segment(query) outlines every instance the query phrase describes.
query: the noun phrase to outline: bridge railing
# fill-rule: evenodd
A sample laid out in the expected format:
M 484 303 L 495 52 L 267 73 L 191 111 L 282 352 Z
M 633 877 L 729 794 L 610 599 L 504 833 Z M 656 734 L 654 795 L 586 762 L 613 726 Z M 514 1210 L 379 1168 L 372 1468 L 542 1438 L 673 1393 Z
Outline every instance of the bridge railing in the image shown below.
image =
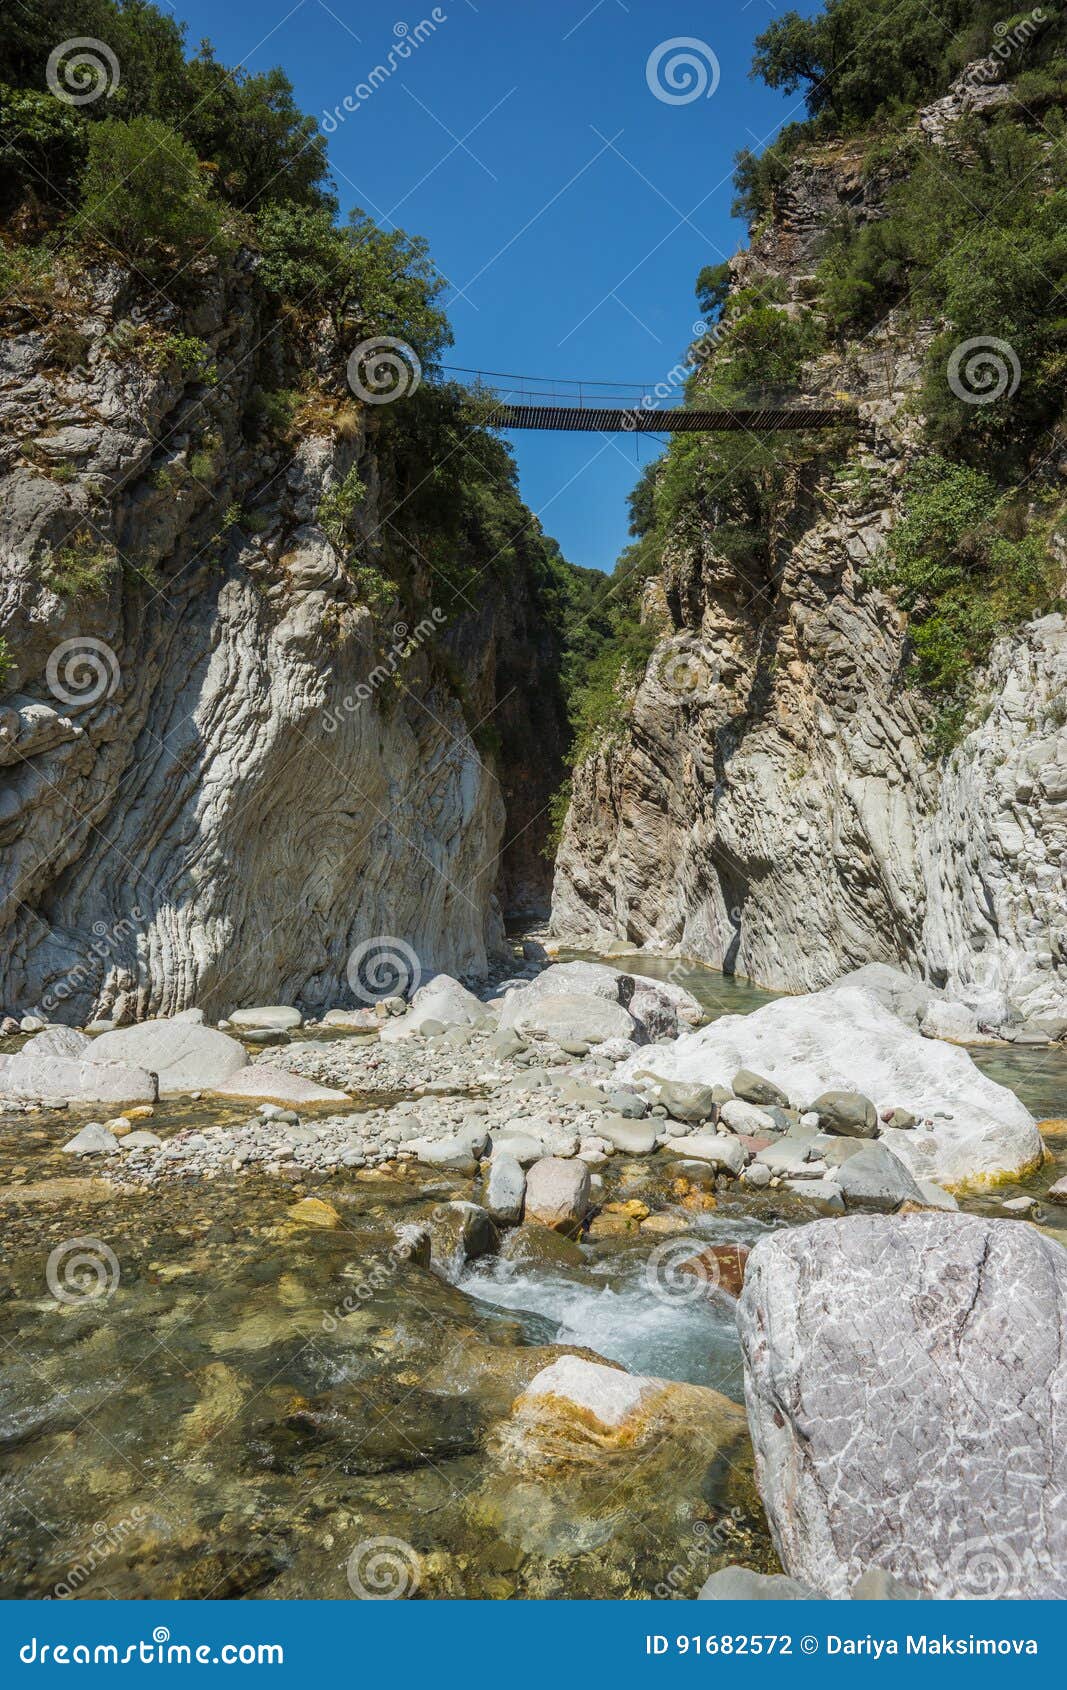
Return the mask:
M 444 365 L 441 372 L 448 380 L 466 388 L 474 401 L 483 403 L 489 413 L 495 406 L 655 413 L 688 409 L 705 410 L 710 407 L 706 395 L 687 399 L 684 380 L 673 382 L 668 378 L 652 383 L 619 383 L 571 378 L 533 377 Z M 766 387 L 751 389 L 731 397 L 730 408 L 739 411 L 802 410 L 850 405 L 851 397 L 843 392 L 817 397 L 791 389 Z

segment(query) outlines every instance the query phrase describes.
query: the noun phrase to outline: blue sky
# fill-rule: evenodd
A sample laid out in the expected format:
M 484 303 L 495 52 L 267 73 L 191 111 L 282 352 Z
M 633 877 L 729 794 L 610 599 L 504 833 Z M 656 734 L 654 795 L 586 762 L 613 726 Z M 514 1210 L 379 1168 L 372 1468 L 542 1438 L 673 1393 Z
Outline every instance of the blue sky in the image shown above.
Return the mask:
M 449 360 L 458 365 L 536 375 L 655 383 L 672 368 L 690 341 L 697 314 L 693 285 L 701 266 L 732 254 L 744 240 L 744 228 L 730 217 L 732 156 L 742 144 L 759 148 L 801 105 L 748 79 L 753 38 L 783 6 L 760 0 L 730 5 L 681 0 L 442 0 L 435 25 L 389 78 L 329 133 L 329 150 L 343 206 L 359 205 L 382 222 L 424 235 L 450 286 L 445 297 L 456 338 Z M 434 14 L 429 0 L 175 0 L 174 12 L 188 24 L 190 47 L 209 35 L 223 60 L 258 70 L 279 62 L 292 78 L 301 106 L 322 118 L 351 94 L 403 33 Z M 512 438 L 524 497 L 573 562 L 609 569 L 627 540 L 626 495 L 657 443 L 625 436 L 516 434 Z M 690 37 L 710 48 L 719 69 L 716 91 L 683 105 L 656 98 L 645 75 L 650 55 L 661 43 Z M 817 10 L 816 0 L 791 0 L 802 13 Z

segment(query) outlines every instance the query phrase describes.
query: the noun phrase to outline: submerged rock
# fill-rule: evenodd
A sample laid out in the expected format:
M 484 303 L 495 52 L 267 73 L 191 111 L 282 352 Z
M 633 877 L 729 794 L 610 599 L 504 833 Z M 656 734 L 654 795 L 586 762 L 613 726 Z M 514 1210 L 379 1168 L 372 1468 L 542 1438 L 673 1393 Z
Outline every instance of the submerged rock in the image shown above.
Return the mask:
M 868 1569 L 879 1568 L 930 1598 L 1062 1599 L 1067 1592 L 1067 1450 L 1058 1429 L 1067 1413 L 1067 1252 L 1031 1227 L 966 1215 L 912 1214 L 822 1221 L 760 1240 L 749 1259 L 737 1315 L 745 1366 L 745 1392 L 759 1483 L 776 1545 L 787 1572 L 828 1597 L 845 1598 Z

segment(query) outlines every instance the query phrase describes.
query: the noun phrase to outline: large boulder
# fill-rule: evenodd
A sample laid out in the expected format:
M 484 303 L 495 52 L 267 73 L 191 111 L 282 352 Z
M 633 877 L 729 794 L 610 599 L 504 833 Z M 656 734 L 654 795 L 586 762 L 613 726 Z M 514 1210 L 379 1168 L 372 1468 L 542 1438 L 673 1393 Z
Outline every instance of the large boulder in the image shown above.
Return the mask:
M 867 1143 L 842 1162 L 836 1171 L 835 1180 L 842 1194 L 847 1208 L 865 1208 L 891 1213 L 907 1202 L 925 1205 L 926 1201 L 923 1192 L 899 1159 L 882 1143 Z
M 621 1005 L 595 995 L 553 994 L 519 991 L 508 996 L 501 1011 L 500 1022 L 502 1029 L 511 1028 L 525 1038 L 561 1043 L 580 1042 L 597 1045 L 616 1038 L 632 1039 L 638 1026 Z
M 118 1063 L 139 1067 L 158 1076 L 159 1090 L 163 1094 L 215 1089 L 248 1064 L 247 1054 L 241 1043 L 222 1032 L 182 1019 L 148 1021 L 103 1034 L 95 1040 L 89 1053 L 93 1064 Z
M 447 974 L 438 974 L 417 989 L 406 1014 L 392 1018 L 382 1024 L 380 1031 L 380 1043 L 403 1041 L 419 1033 L 426 1022 L 437 1022 L 447 1027 L 456 1025 L 477 1026 L 487 1020 L 487 1006 L 457 980 Z
M 38 1041 L 43 1038 L 53 1046 L 51 1031 L 41 1033 L 16 1054 L 0 1057 L 0 1096 L 22 1100 L 117 1105 L 154 1103 L 159 1093 L 155 1075 L 142 1067 L 116 1062 L 89 1060 L 85 1054 L 61 1055 L 48 1048 L 38 1051 Z M 95 1058 L 95 1048 L 89 1053 Z
M 599 964 L 577 961 L 549 966 L 530 980 L 516 982 L 511 991 L 506 994 L 508 998 L 521 991 L 531 1002 L 535 997 L 567 995 L 599 998 L 626 1006 L 633 994 L 634 988 L 633 979 L 616 969 Z
M 578 1230 L 590 1207 L 590 1173 L 585 1161 L 575 1158 L 545 1157 L 535 1162 L 527 1172 L 525 1198 L 525 1216 L 528 1221 L 535 1221 L 553 1230 L 570 1233 Z
M 748 1067 L 769 1079 L 794 1099 L 811 1100 L 828 1091 L 858 1091 L 873 1101 L 880 1115 L 897 1106 L 933 1123 L 916 1131 L 883 1127 L 882 1138 L 917 1180 L 933 1180 L 944 1186 L 980 1188 L 1025 1175 L 1041 1163 L 1044 1148 L 1032 1117 L 1011 1091 L 982 1075 L 964 1048 L 923 1038 L 913 1024 L 898 1019 L 866 988 L 839 985 L 823 991 L 775 1001 L 747 1015 L 725 1017 L 652 1053 L 641 1051 L 620 1065 L 620 1079 L 654 1071 L 658 1078 L 728 1086 L 739 1068 Z
M 1067 1415 L 1067 1251 L 1029 1226 L 972 1216 L 927 1213 L 820 1221 L 760 1239 L 749 1256 L 737 1315 L 745 1368 L 745 1393 L 760 1488 L 779 1555 L 788 1574 L 828 1598 L 847 1598 L 863 1574 L 877 1568 L 932 1598 L 1061 1599 L 1067 1595 L 1067 1445 L 1061 1431 Z

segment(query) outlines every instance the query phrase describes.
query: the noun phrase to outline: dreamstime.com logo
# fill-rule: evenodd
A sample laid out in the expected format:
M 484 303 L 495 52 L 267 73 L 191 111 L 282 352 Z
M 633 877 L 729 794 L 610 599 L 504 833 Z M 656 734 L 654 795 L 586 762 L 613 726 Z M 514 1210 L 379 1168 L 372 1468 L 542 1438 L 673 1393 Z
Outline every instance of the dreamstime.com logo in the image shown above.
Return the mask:
M 377 336 L 360 343 L 352 352 L 347 363 L 347 382 L 354 395 L 366 404 L 386 404 L 414 393 L 421 383 L 422 369 L 420 360 L 412 347 L 396 337 Z
M 361 1541 L 353 1548 L 347 1562 L 347 1579 L 353 1594 L 361 1600 L 388 1600 L 407 1599 L 413 1596 L 419 1585 L 421 1573 L 421 1563 L 418 1554 L 410 1544 L 399 1538 L 383 1536 Z
M 978 336 L 962 342 L 953 350 L 947 365 L 948 385 L 956 398 L 969 405 L 986 406 L 1004 397 L 1012 398 L 1019 386 L 1021 377 L 1020 361 L 1012 346 L 1004 340 L 990 336 Z
M 46 662 L 45 677 L 49 691 L 59 702 L 72 707 L 87 707 L 112 696 L 119 683 L 121 671 L 115 652 L 103 641 L 91 636 L 76 636 L 62 642 L 52 650 Z
M 413 27 L 401 20 L 393 25 L 394 40 L 383 62 L 377 64 L 357 86 L 332 111 L 324 110 L 321 120 L 321 127 L 326 134 L 333 134 L 347 117 L 357 111 L 395 74 L 418 47 L 435 33 L 436 29 L 447 20 L 447 14 L 436 5 L 428 18 L 424 18 Z
M 322 720 L 323 731 L 330 734 L 336 732 L 344 716 L 356 714 L 379 688 L 395 678 L 400 668 L 435 632 L 446 619 L 445 611 L 435 605 L 429 617 L 424 617 L 411 629 L 407 623 L 399 622 L 394 625 L 394 643 L 381 661 L 368 674 L 366 680 L 358 683 L 353 692 L 345 695 L 338 710 L 327 711 Z
M 117 1290 L 120 1280 L 120 1265 L 115 1252 L 104 1241 L 88 1236 L 80 1236 L 63 1241 L 52 1250 L 46 1264 L 46 1283 L 55 1300 L 65 1305 L 75 1305 L 109 1298 Z
M 114 51 L 105 43 L 95 38 L 69 38 L 54 48 L 48 58 L 46 69 L 47 85 L 54 96 L 67 104 L 79 106 L 89 104 L 102 97 L 111 97 L 120 85 L 120 66 Z
M 721 73 L 718 59 L 711 47 L 700 38 L 678 37 L 661 42 L 649 55 L 646 65 L 646 82 L 653 95 L 663 103 L 671 105 L 686 105 L 702 98 L 712 98 L 718 87 Z
M 122 1646 L 112 1643 L 39 1643 L 35 1636 L 19 1648 L 19 1660 L 25 1665 L 83 1665 L 101 1667 L 135 1664 L 167 1666 L 212 1665 L 284 1665 L 284 1647 L 277 1643 L 247 1643 L 197 1644 L 173 1643 L 168 1627 L 156 1626 L 150 1638 Z
M 367 939 L 354 948 L 349 957 L 346 968 L 348 983 L 355 997 L 365 1005 L 372 1005 L 387 997 L 396 996 L 409 997 L 419 986 L 422 976 L 421 963 L 412 946 L 394 935 L 383 935 Z

